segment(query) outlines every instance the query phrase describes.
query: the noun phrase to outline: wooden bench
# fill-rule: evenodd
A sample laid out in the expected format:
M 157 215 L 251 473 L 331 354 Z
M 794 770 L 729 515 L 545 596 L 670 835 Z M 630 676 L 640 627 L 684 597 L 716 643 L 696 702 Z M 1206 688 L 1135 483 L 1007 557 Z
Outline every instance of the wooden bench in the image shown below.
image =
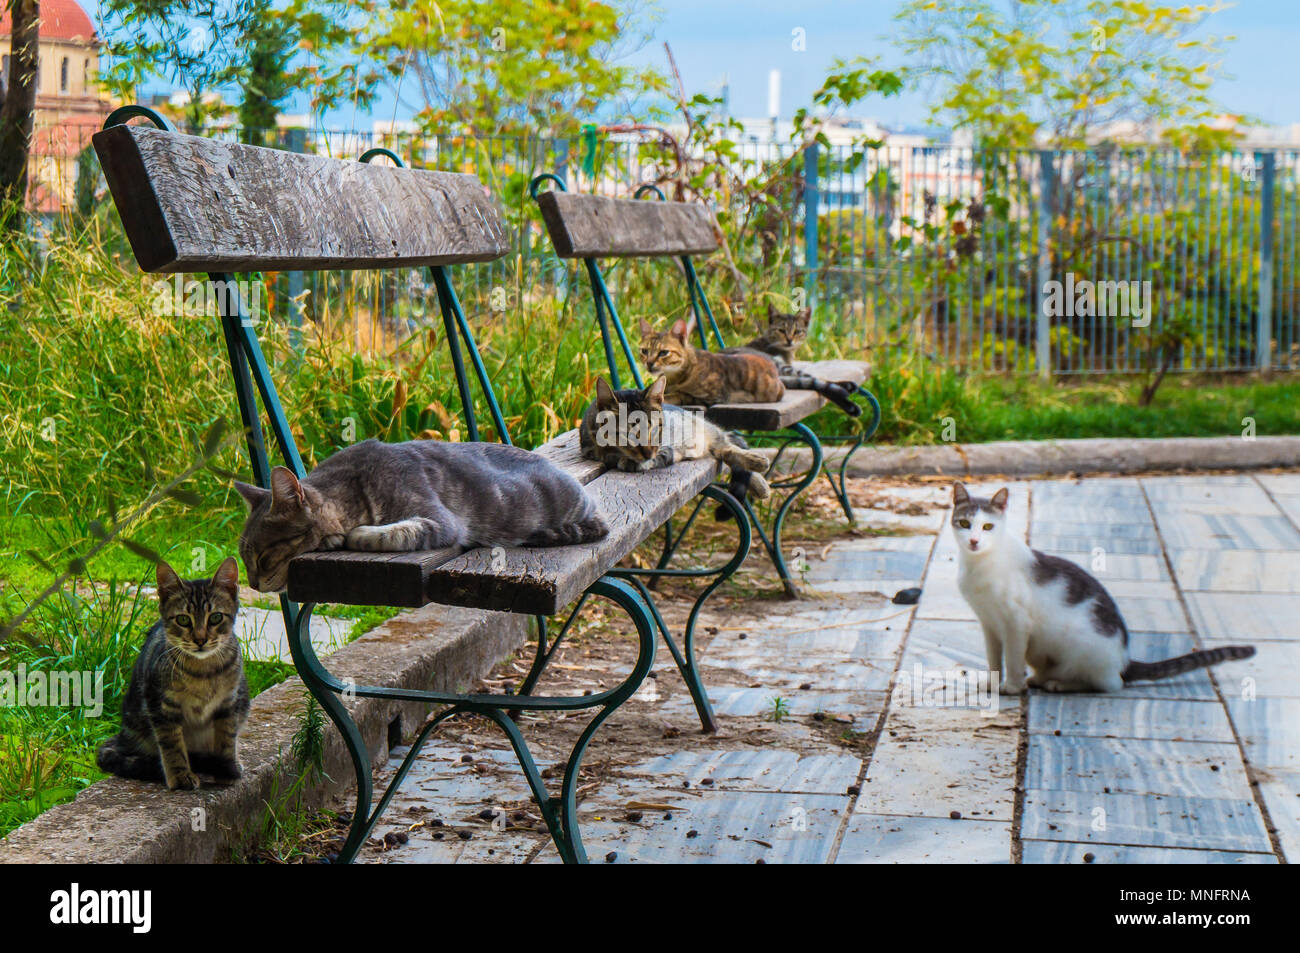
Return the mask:
M 720 244 L 708 210 L 697 204 L 665 201 L 656 186 L 642 187 L 632 200 L 568 193 L 561 178 L 550 173 L 535 177 L 530 187 L 559 258 L 583 260 L 587 270 L 609 369 L 615 387 L 620 386 L 615 337 L 637 386 L 643 385 L 634 354 L 598 262 L 603 258 L 676 258 L 680 263 L 702 348 L 710 348 L 706 322 L 718 350 L 724 347 L 722 336 L 690 256 L 715 252 Z M 777 481 L 772 485 L 789 489 L 776 512 L 769 532 L 747 501 L 747 512 L 789 596 L 799 595 L 785 562 L 781 541 L 785 518 L 795 498 L 816 480 L 818 473 L 824 471 L 851 526 L 855 518 L 847 493 L 846 476 L 850 458 L 874 432 L 881 418 L 877 398 L 861 389 L 873 411 L 872 420 L 862 431 L 847 438 L 854 442 L 841 461 L 837 480 L 823 469 L 822 438 L 801 422 L 828 403 L 821 395 L 809 390 L 787 390 L 782 400 L 771 403 L 720 404 L 705 408 L 705 418 L 729 430 L 766 434 L 785 431 L 773 468 L 790 442 L 805 442 L 811 453 L 811 466 L 803 476 Z M 833 360 L 795 363 L 798 368 L 823 380 L 865 383 L 870 367 L 861 361 Z M 644 201 L 639 196 L 653 190 L 661 201 Z M 666 565 L 674 550 L 670 542 L 659 565 Z M 548 181 L 556 188 L 541 191 Z
M 589 546 L 399 553 L 336 552 L 308 554 L 293 560 L 282 604 L 293 659 L 299 675 L 342 734 L 356 772 L 358 800 L 340 860 L 352 861 L 434 728 L 457 714 L 483 714 L 505 731 L 563 860 L 585 861 L 576 814 L 576 780 L 586 746 L 601 723 L 636 691 L 653 664 L 657 633 L 663 635 L 692 693 L 706 728 L 714 726 L 693 657 L 693 622 L 707 596 L 742 564 L 751 539 L 739 506 L 713 484 L 717 471 L 714 461 L 698 461 L 648 474 L 606 473 L 578 453 L 576 432 L 567 433 L 538 450 L 585 485 L 611 528 L 607 537 Z M 469 439 L 479 439 L 466 355 L 499 435 L 509 443 L 509 432 L 446 266 L 496 260 L 508 251 L 508 239 L 495 204 L 475 176 L 368 164 L 378 149 L 350 162 L 175 134 L 154 112 L 133 105 L 114 112 L 93 141 L 136 259 L 145 272 L 206 272 L 212 282 L 228 282 L 236 270 L 302 270 L 428 267 L 435 283 Z M 306 635 L 312 609 L 318 602 L 415 607 L 433 603 L 534 615 L 538 632 L 537 656 L 519 694 L 469 695 L 404 688 L 345 684 L 321 664 Z M 696 601 L 681 650 L 673 641 L 638 571 L 617 565 L 683 505 L 700 494 L 732 508 L 741 527 L 736 552 L 724 566 L 688 571 L 714 577 Z M 631 673 L 615 687 L 582 697 L 533 695 L 536 682 L 583 605 L 592 597 L 607 598 L 628 615 L 639 637 L 639 655 Z M 256 482 L 269 487 L 270 465 L 257 409 L 259 396 L 284 462 L 300 476 L 305 472 L 267 362 L 242 302 L 223 293 L 220 320 Z M 344 701 L 350 695 L 445 705 L 418 733 L 392 784 L 372 809 L 371 757 Z M 565 763 L 561 791 L 550 795 L 512 713 L 581 709 L 595 713 Z M 547 617 L 577 603 L 554 639 L 548 638 Z M 150 119 L 157 128 L 124 124 L 134 115 Z

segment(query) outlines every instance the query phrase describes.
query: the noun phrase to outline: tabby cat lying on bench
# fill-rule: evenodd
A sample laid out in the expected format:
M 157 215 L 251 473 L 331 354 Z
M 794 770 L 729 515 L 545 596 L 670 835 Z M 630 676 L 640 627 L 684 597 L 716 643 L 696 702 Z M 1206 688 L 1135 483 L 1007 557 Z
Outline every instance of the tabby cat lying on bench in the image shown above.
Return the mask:
M 614 390 L 603 378 L 597 381 L 596 398 L 584 413 L 579 431 L 582 456 L 626 472 L 642 472 L 669 466 L 678 461 L 713 457 L 729 467 L 731 475 L 728 491 L 743 505 L 748 493 L 761 500 L 770 495 L 770 486 L 762 474 L 770 463 L 765 455 L 749 449 L 742 439 L 705 420 L 702 415 L 664 402 L 666 382 L 662 376 L 643 390 L 632 389 Z M 728 519 L 731 513 L 724 507 L 718 507 L 718 520 Z
M 306 552 L 341 549 L 394 552 L 448 548 L 561 546 L 595 541 L 606 536 L 609 529 L 578 481 L 541 456 L 519 448 L 493 443 L 446 443 L 428 440 L 389 444 L 370 439 L 335 453 L 300 481 L 288 468 L 276 467 L 271 473 L 271 490 L 236 482 L 250 509 L 239 546 L 251 586 L 263 592 L 284 592 L 290 560 Z
M 811 310 L 806 308 L 796 313 L 777 312 L 769 302 L 766 326 L 761 334 L 742 347 L 724 349 L 723 354 L 759 354 L 771 360 L 776 366 L 784 387 L 788 389 L 815 391 L 838 406 L 851 417 L 859 417 L 863 410 L 849 398 L 862 390 L 852 381 L 830 382 L 804 373 L 792 366 L 797 352 L 806 338 L 811 318 Z

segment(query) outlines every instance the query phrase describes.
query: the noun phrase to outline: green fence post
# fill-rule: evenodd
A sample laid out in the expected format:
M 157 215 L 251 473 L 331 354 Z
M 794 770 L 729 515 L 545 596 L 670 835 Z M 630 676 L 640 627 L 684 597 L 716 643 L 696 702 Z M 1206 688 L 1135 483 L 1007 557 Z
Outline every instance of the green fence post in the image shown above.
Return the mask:
M 806 301 L 807 307 L 812 307 L 816 300 L 816 271 L 818 267 L 818 224 L 819 202 L 819 144 L 814 141 L 805 150 L 803 196 L 805 221 L 804 226 Z
M 1039 151 L 1040 176 L 1040 201 L 1038 221 L 1037 280 L 1036 358 L 1040 378 L 1050 378 L 1052 374 L 1051 359 L 1050 322 L 1046 307 L 1047 283 L 1051 279 L 1049 238 L 1054 216 L 1053 206 L 1055 178 L 1053 152 L 1049 150 Z
M 1257 368 L 1261 371 L 1267 370 L 1272 363 L 1271 350 L 1272 326 L 1272 294 L 1274 259 L 1274 202 L 1275 154 L 1258 152 L 1255 156 L 1256 166 L 1261 177 L 1260 250 L 1257 326 Z

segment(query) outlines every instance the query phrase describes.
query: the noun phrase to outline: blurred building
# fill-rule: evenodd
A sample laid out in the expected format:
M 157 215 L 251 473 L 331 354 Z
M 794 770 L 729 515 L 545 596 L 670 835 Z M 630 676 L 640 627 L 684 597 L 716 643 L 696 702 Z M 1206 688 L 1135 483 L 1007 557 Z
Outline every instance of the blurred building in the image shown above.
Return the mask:
M 34 211 L 53 215 L 73 202 L 77 171 L 77 157 L 90 143 L 90 139 L 112 107 L 95 83 L 100 44 L 92 21 L 76 0 L 42 0 L 40 7 L 38 79 L 30 169 L 29 204 Z M 0 16 L 0 47 L 3 51 L 0 85 L 5 92 L 9 84 L 11 25 L 7 7 Z

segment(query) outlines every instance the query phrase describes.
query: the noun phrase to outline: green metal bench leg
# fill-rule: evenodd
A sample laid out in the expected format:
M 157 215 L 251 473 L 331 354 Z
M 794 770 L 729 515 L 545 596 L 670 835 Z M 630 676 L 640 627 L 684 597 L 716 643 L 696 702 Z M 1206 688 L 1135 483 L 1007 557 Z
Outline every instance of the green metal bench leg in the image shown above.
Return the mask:
M 340 732 L 353 764 L 357 788 L 356 806 L 345 842 L 339 853 L 339 862 L 350 863 L 358 852 L 375 820 L 369 817 L 369 807 L 373 793 L 373 780 L 371 759 L 363 737 L 339 695 L 347 688 L 323 668 L 309 641 L 309 623 L 315 604 L 307 603 L 295 608 L 282 596 L 282 608 L 291 621 L 289 628 L 289 647 L 296 670 L 311 694 Z
M 838 468 L 838 482 L 829 470 L 825 471 L 827 479 L 840 504 L 850 527 L 856 526 L 855 515 L 851 502 L 848 497 L 846 484 L 848 468 L 852 457 L 875 433 L 881 421 L 881 407 L 876 397 L 869 391 L 859 388 L 859 392 L 865 396 L 872 408 L 872 420 L 866 429 L 856 437 L 856 441 L 843 457 Z
M 339 863 L 351 863 L 408 773 L 424 743 L 442 722 L 458 714 L 477 714 L 489 718 L 506 733 L 562 859 L 567 863 L 586 862 L 577 822 L 576 807 L 577 780 L 585 750 L 595 732 L 608 716 L 636 692 L 653 666 L 656 644 L 656 626 L 650 609 L 635 588 L 623 580 L 607 576 L 590 585 L 578 607 L 592 595 L 606 597 L 626 611 L 637 630 L 639 645 L 638 659 L 630 675 L 614 689 L 592 696 L 540 699 L 523 696 L 489 695 L 458 696 L 444 693 L 345 685 L 324 668 L 307 638 L 312 604 L 297 607 L 282 599 L 286 613 L 291 619 L 289 644 L 292 658 L 305 684 L 342 735 L 352 761 L 357 783 L 357 798 L 347 838 L 337 857 Z M 425 723 L 377 805 L 371 810 L 374 788 L 370 756 L 360 732 L 340 696 L 351 688 L 357 695 L 441 702 L 449 706 Z M 560 797 L 551 797 L 519 728 L 506 712 L 513 709 L 564 710 L 598 709 L 568 756 Z
M 738 533 L 737 548 L 728 563 L 716 569 L 691 570 L 647 569 L 613 569 L 609 574 L 628 580 L 636 587 L 646 604 L 692 697 L 704 733 L 717 733 L 717 721 L 708 698 L 695 654 L 695 629 L 704 603 L 719 586 L 742 566 L 751 547 L 752 535 L 745 511 L 731 494 L 718 485 L 711 485 L 703 491 L 691 518 L 698 512 L 705 499 L 713 500 L 731 511 Z M 649 590 L 649 582 L 665 576 L 706 576 L 716 576 L 694 600 L 683 634 L 682 647 L 677 646 Z M 649 581 L 643 581 L 640 576 L 649 576 Z
M 781 538 L 785 519 L 795 499 L 817 479 L 823 464 L 823 452 L 820 441 L 816 434 L 804 424 L 796 423 L 790 428 L 810 449 L 812 457 L 810 467 L 806 475 L 796 483 L 780 505 L 773 523 L 771 538 L 767 536 L 757 515 L 748 499 L 745 502 L 745 508 L 781 580 L 786 593 L 791 598 L 799 598 L 799 592 L 790 575 L 784 557 Z

